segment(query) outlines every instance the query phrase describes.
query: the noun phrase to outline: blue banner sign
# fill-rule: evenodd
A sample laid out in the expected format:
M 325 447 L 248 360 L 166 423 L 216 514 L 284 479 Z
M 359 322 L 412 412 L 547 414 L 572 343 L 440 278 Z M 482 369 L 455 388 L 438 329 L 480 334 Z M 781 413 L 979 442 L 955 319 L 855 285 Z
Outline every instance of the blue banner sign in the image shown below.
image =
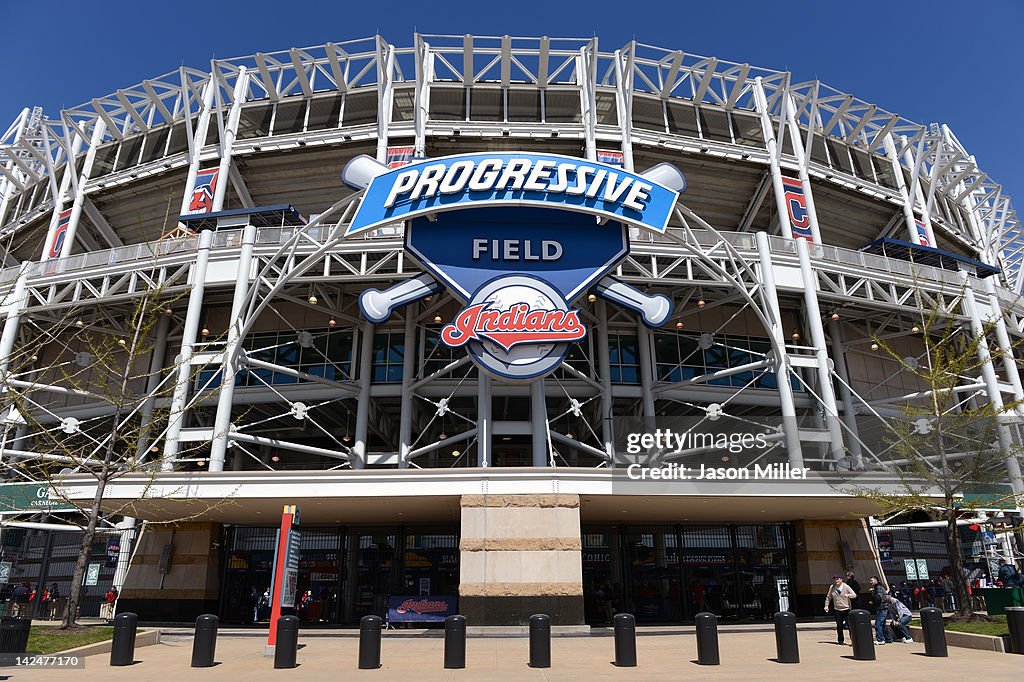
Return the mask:
M 516 153 L 474 153 L 424 160 L 373 177 L 347 231 L 347 236 L 387 224 L 444 211 L 486 206 L 535 206 L 576 211 L 622 221 L 664 233 L 679 193 L 648 178 L 612 165 L 552 154 Z
M 457 615 L 457 596 L 388 596 L 388 622 L 443 622 L 448 615 Z

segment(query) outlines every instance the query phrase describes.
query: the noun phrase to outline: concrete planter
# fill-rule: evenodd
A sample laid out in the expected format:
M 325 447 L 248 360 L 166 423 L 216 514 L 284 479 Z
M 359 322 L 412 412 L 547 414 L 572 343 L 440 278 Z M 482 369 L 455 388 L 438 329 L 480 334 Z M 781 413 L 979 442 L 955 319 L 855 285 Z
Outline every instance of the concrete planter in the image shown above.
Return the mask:
M 1003 653 L 1009 653 L 1008 638 L 946 630 L 946 641 L 948 646 L 952 646 Z M 919 643 L 923 642 L 923 632 L 921 626 L 908 626 L 914 641 Z

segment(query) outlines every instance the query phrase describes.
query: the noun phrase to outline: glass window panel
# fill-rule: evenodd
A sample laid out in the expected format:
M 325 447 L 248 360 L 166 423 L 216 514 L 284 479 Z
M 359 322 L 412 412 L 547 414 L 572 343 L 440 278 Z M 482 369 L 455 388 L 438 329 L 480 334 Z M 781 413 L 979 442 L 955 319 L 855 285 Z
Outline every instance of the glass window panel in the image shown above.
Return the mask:
M 306 108 L 306 101 L 302 99 L 298 100 L 282 101 L 277 104 L 277 110 L 274 122 L 273 135 L 280 135 L 301 132 L 303 126 Z
M 727 112 L 710 107 L 704 106 L 699 108 L 701 116 L 701 126 L 704 138 L 722 142 L 731 143 L 732 139 L 729 127 L 729 122 Z
M 616 94 L 613 92 L 597 92 L 595 100 L 596 106 L 596 120 L 598 125 L 618 125 L 616 101 Z
M 338 127 L 339 118 L 341 106 L 341 94 L 324 97 L 317 97 L 311 101 L 307 125 L 307 131 L 329 129 Z
M 470 94 L 470 120 L 485 121 L 503 121 L 503 93 L 500 89 L 480 87 L 474 87 Z
M 673 101 L 668 103 L 667 108 L 669 131 L 676 134 L 695 138 L 699 137 L 696 108 L 691 104 Z
M 466 119 L 465 89 L 460 87 L 441 87 L 435 86 L 431 88 L 429 106 L 429 119 L 434 120 L 454 120 L 461 121 Z
M 634 127 L 663 132 L 665 131 L 665 120 L 663 102 L 659 99 L 634 95 L 632 116 Z
M 238 134 L 239 139 L 249 139 L 269 136 L 273 110 L 273 105 L 264 102 L 253 105 L 243 105 L 240 115 Z
M 546 90 L 545 95 L 545 118 L 547 123 L 581 123 L 581 114 L 580 95 L 575 91 Z
M 343 126 L 363 125 L 375 123 L 377 118 L 377 94 L 375 88 L 368 92 L 351 92 L 346 95 L 344 103 Z
M 541 122 L 541 91 L 537 89 L 509 89 L 508 94 L 508 121 Z

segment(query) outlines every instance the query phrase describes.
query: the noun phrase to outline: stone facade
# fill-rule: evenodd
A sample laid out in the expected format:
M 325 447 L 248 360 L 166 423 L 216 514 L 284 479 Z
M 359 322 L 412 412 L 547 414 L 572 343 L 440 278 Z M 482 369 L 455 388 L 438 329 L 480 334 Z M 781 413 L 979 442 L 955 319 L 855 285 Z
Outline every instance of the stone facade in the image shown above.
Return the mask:
M 466 495 L 461 501 L 460 584 L 460 610 L 474 625 L 523 625 L 533 613 L 547 613 L 555 625 L 576 625 L 584 623 L 583 605 L 579 495 Z

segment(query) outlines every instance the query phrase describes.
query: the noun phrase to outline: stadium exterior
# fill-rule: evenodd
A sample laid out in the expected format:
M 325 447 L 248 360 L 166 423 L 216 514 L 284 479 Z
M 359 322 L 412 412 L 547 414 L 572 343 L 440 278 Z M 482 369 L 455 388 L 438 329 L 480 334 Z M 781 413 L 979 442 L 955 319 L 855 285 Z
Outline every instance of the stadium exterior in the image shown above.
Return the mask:
M 52 462 L 62 494 L 86 507 L 97 489 L 89 458 L 46 446 L 41 431 L 97 435 L 123 415 L 68 379 L 94 362 L 85 334 L 130 338 L 132 305 L 145 291 L 159 291 L 161 316 L 138 363 L 149 377 L 130 386 L 144 436 L 120 462 L 127 471 L 107 484 L 103 506 L 123 529 L 141 520 L 176 524 L 146 527 L 103 575 L 121 588 L 121 605 L 150 620 L 183 620 L 211 611 L 234 623 L 261 619 L 252 599 L 268 585 L 282 506 L 301 508 L 302 547 L 296 587 L 313 595 L 310 622 L 352 623 L 365 613 L 383 613 L 389 596 L 454 596 L 472 624 L 508 624 L 545 611 L 560 625 L 603 624 L 615 610 L 634 610 L 642 622 L 678 622 L 707 607 L 726 617 L 759 617 L 770 599 L 809 616 L 835 569 L 882 573 L 865 519 L 877 507 L 832 485 L 842 471 L 889 481 L 857 434 L 859 414 L 898 418 L 901 405 L 922 397 L 922 386 L 876 345 L 879 338 L 911 360 L 922 355 L 919 302 L 926 299 L 971 333 L 992 330 L 980 349 L 981 376 L 963 378 L 964 397 L 1001 406 L 1024 398 L 1013 349 L 1024 332 L 1021 292 L 1024 238 L 1009 199 L 944 124 L 919 125 L 816 81 L 794 82 L 791 74 L 634 43 L 609 51 L 598 40 L 416 35 L 410 48 L 375 38 L 211 62 L 210 72 L 184 68 L 51 116 L 26 108 L 0 145 L 0 228 L 5 258 L 0 366 L 4 389 L 3 459 L 10 482 L 27 463 Z M 388 291 L 428 272 L 403 239 L 409 220 L 348 234 L 366 192 L 342 184 L 341 173 L 363 154 L 386 166 L 474 154 L 570 157 L 642 181 L 647 170 L 666 163 L 686 178 L 662 233 L 622 219 L 630 253 L 611 264 L 618 295 L 602 280 L 573 298 L 587 332 L 550 373 L 530 381 L 506 381 L 440 338 L 467 300 L 438 285 L 372 323 L 358 301 L 367 289 Z M 622 429 L 671 417 L 784 420 L 782 436 L 761 460 L 813 472 L 803 479 L 632 481 L 623 475 Z M 746 466 L 743 456 L 712 448 L 703 452 L 718 466 Z M 641 318 L 662 296 L 673 305 L 658 327 Z M 1009 455 L 1006 480 L 1020 490 L 1020 463 Z

